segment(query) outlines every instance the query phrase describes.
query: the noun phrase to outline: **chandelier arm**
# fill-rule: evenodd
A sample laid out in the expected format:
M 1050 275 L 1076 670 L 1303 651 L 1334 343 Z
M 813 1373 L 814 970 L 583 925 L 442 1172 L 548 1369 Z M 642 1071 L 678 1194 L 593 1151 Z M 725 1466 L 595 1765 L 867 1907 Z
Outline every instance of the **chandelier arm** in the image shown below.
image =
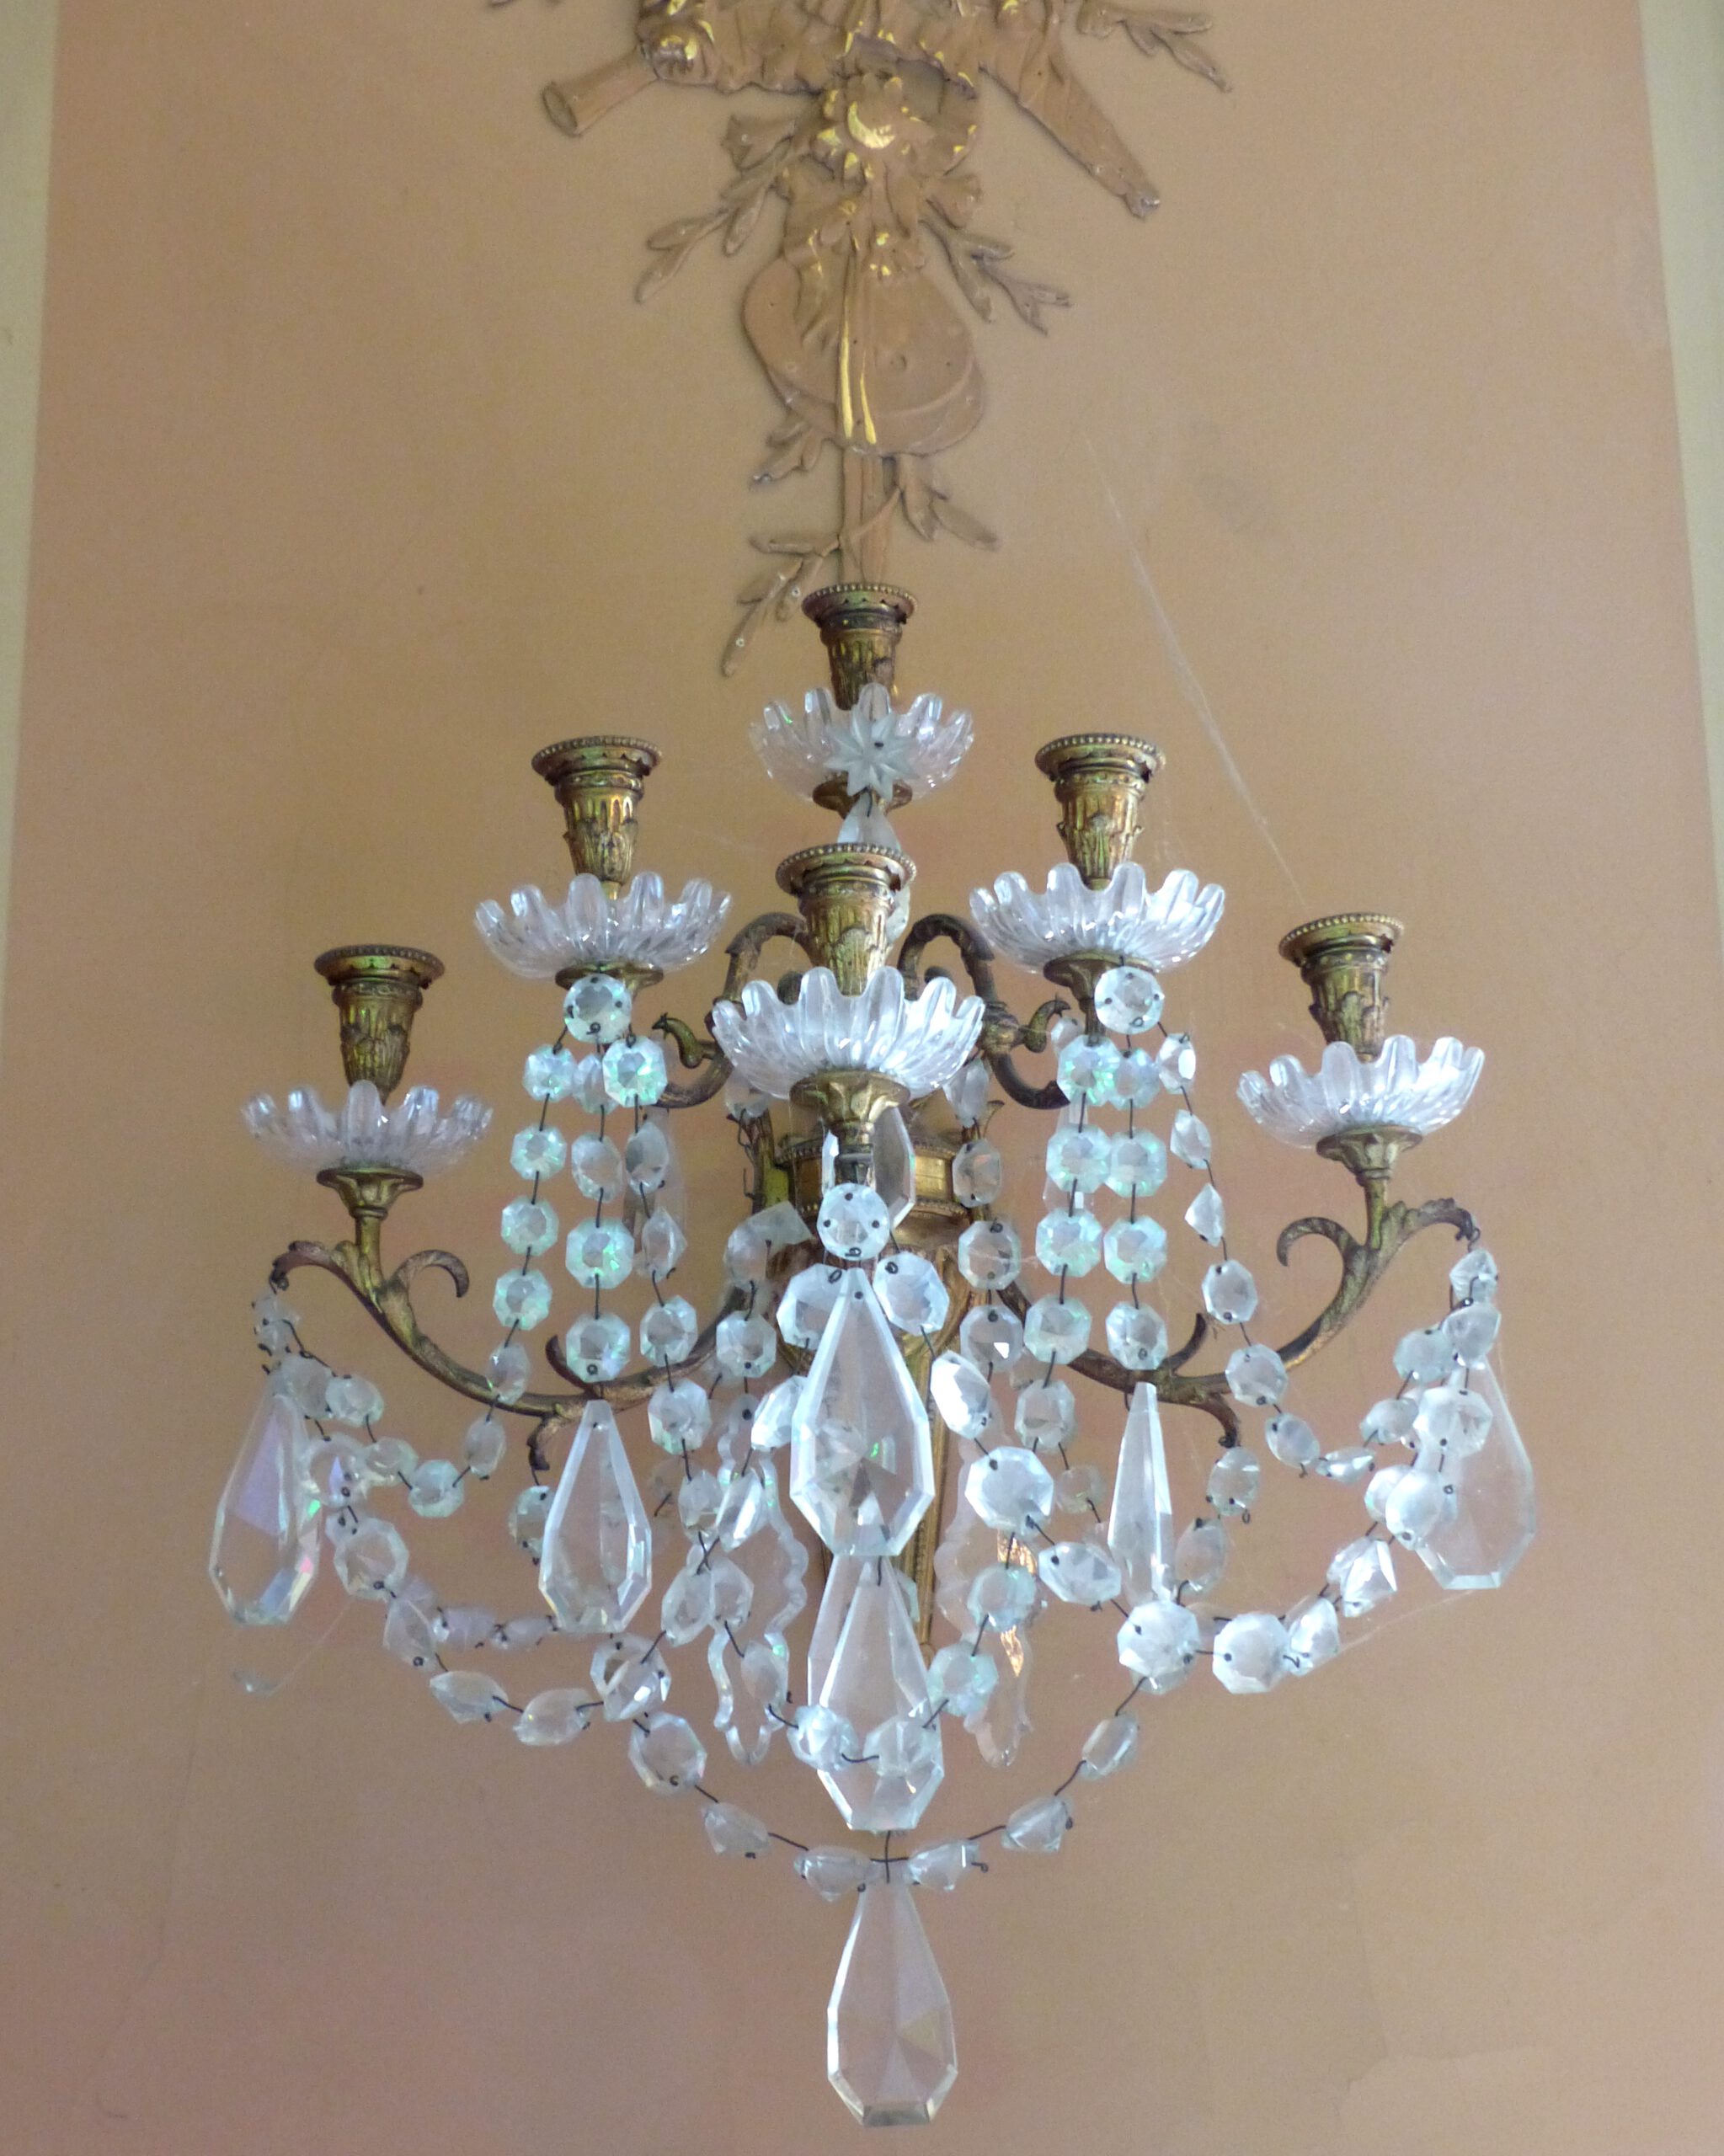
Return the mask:
M 324 1270 L 339 1278 L 384 1331 L 418 1367 L 446 1387 L 482 1405 L 537 1421 L 568 1417 L 581 1403 L 581 1396 L 528 1391 L 507 1402 L 498 1398 L 493 1381 L 459 1363 L 423 1332 L 411 1301 L 410 1285 L 419 1272 L 431 1267 L 449 1273 L 458 1297 L 467 1291 L 467 1267 L 451 1253 L 430 1249 L 413 1255 L 392 1275 L 383 1275 L 377 1257 L 376 1237 L 361 1219 L 359 1239 L 332 1246 L 297 1241 L 273 1262 L 270 1281 L 282 1287 L 291 1271 L 306 1267 Z
M 544 1353 L 552 1369 L 576 1388 L 577 1401 L 601 1400 L 620 1412 L 643 1404 L 658 1385 L 692 1377 L 712 1358 L 718 1326 L 725 1317 L 747 1310 L 750 1297 L 734 1287 L 729 1289 L 711 1322 L 702 1331 L 687 1358 L 615 1380 L 594 1382 L 579 1379 L 567 1366 L 556 1334 L 546 1340 Z
M 991 947 L 967 922 L 954 915 L 934 913 L 921 916 L 911 925 L 900 947 L 897 964 L 909 994 L 918 993 L 922 979 L 921 963 L 923 953 L 931 942 L 945 938 L 956 947 L 976 993 L 991 1007 L 998 1004 Z
M 806 956 L 802 939 L 803 926 L 800 916 L 783 911 L 762 915 L 746 924 L 726 946 L 729 964 L 721 1000 L 734 1000 L 741 987 L 756 974 L 766 945 L 777 938 L 792 942 Z
M 1057 1113 L 1067 1105 L 1067 1097 L 1053 1080 L 1038 1087 L 1021 1075 L 1009 1050 L 988 1054 L 985 1049 L 985 1059 L 995 1078 L 1013 1103 L 1043 1113 Z

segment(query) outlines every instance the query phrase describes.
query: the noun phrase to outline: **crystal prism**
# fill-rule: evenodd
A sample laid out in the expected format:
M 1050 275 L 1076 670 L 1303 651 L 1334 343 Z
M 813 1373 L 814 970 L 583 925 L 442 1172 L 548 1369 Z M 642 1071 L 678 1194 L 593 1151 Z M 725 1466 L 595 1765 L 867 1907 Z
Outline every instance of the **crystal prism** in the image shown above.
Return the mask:
M 889 1105 L 874 1125 L 872 1138 L 871 1167 L 873 1187 L 886 1207 L 890 1221 L 894 1226 L 913 1209 L 915 1200 L 915 1154 L 900 1111 L 895 1105 Z M 985 1084 L 986 1065 L 980 1066 Z
M 1122 1437 L 1108 1534 L 1108 1545 L 1123 1573 L 1124 1598 L 1134 1605 L 1173 1594 L 1176 1584 L 1174 1557 L 1175 1543 L 1171 1492 L 1157 1397 L 1151 1385 L 1137 1385 Z
M 877 1561 L 856 1580 L 844 1624 L 820 1689 L 818 1703 L 860 1735 L 878 1731 L 901 1716 L 932 1726 L 933 1745 L 915 1759 L 873 1761 L 853 1753 L 854 1764 L 837 1763 L 820 1773 L 826 1789 L 852 1831 L 877 1833 L 915 1828 L 943 1777 L 936 1710 L 915 1625 L 904 1593 L 884 1561 Z
M 231 1615 L 247 1625 L 282 1625 L 291 1618 L 316 1577 L 319 1554 L 318 1502 L 303 1466 L 308 1438 L 303 1417 L 295 1401 L 271 1386 L 264 1389 L 216 1509 L 209 1573 Z
M 798 1401 L 792 1436 L 791 1497 L 835 1555 L 889 1556 L 902 1549 L 935 1497 L 931 1432 L 926 1411 L 872 1288 L 860 1273 L 846 1275 Z
M 828 2008 L 828 2072 L 832 2085 L 857 2121 L 868 2127 L 931 2122 L 957 2076 L 955 2034 L 950 1999 L 931 1952 L 906 1877 L 897 1870 L 870 1878 L 860 1896 Z
M 649 1520 L 611 1407 L 594 1400 L 584 1412 L 546 1519 L 539 1574 L 540 1590 L 565 1631 L 621 1631 L 639 1607 L 651 1584 L 651 1535 Z
M 1479 1449 L 1449 1461 L 1444 1479 L 1454 1487 L 1454 1509 L 1446 1521 L 1417 1544 L 1417 1553 L 1444 1587 L 1470 1591 L 1501 1586 L 1524 1554 L 1536 1531 L 1536 1501 L 1532 1469 L 1508 1405 L 1488 1364 L 1473 1374 L 1470 1397 L 1482 1396 L 1492 1412 L 1488 1429 Z

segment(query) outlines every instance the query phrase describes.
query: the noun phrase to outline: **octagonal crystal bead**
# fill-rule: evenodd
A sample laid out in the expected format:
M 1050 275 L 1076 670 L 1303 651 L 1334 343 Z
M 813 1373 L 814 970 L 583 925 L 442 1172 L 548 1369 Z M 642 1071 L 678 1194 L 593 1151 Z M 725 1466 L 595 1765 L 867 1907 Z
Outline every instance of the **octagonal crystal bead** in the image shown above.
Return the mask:
M 1166 1230 L 1154 1219 L 1145 1218 L 1135 1220 L 1116 1220 L 1110 1225 L 1104 1237 L 1103 1251 L 1108 1271 L 1124 1284 L 1140 1283 L 1154 1278 L 1165 1265 L 1168 1248 Z
M 1125 1052 L 1114 1069 L 1110 1083 L 1109 1104 L 1130 1108 L 1144 1108 L 1160 1097 L 1162 1091 L 1160 1067 L 1155 1054 L 1145 1048 L 1136 1048 Z
M 997 1219 L 974 1223 L 958 1239 L 958 1263 L 964 1278 L 973 1285 L 991 1292 L 1015 1282 L 1022 1268 L 1022 1246 L 1016 1231 L 1007 1222 Z
M 1213 1668 L 1219 1682 L 1235 1694 L 1263 1694 L 1273 1689 L 1286 1673 L 1287 1629 L 1280 1618 L 1270 1613 L 1255 1612 L 1236 1616 L 1217 1630 L 1213 1648 Z
M 690 1724 L 681 1716 L 658 1712 L 649 1717 L 643 1728 L 637 1726 L 630 1738 L 629 1758 L 643 1785 L 653 1793 L 672 1796 L 685 1794 L 699 1783 L 706 1767 L 706 1751 Z
M 1118 1630 L 1117 1652 L 1121 1664 L 1141 1678 L 1152 1691 L 1165 1692 L 1183 1680 L 1200 1647 L 1198 1620 L 1190 1610 L 1172 1601 L 1157 1598 L 1135 1607 Z
M 501 1237 L 508 1247 L 524 1257 L 539 1256 L 553 1246 L 559 1235 L 559 1224 L 554 1209 L 545 1203 L 517 1198 L 504 1208 L 501 1222 Z
M 1105 1326 L 1109 1352 L 1125 1369 L 1150 1371 L 1166 1361 L 1169 1344 L 1166 1325 L 1159 1313 L 1147 1305 L 1118 1303 L 1109 1311 Z
M 1208 1127 L 1190 1110 L 1182 1110 L 1175 1115 L 1170 1133 L 1169 1150 L 1183 1163 L 1197 1171 L 1207 1170 L 1210 1162 L 1212 1142 Z
M 626 1322 L 614 1312 L 605 1312 L 579 1320 L 569 1326 L 563 1337 L 563 1355 L 569 1369 L 578 1377 L 588 1382 L 606 1382 L 620 1375 L 627 1361 L 632 1342 L 631 1331 Z
M 1142 1198 L 1153 1194 L 1165 1183 L 1167 1165 L 1167 1151 L 1160 1139 L 1148 1131 L 1118 1134 L 1112 1142 L 1105 1178 L 1108 1188 L 1128 1198 Z
M 1023 1326 L 1014 1312 L 1003 1305 L 991 1302 L 977 1305 L 967 1314 L 959 1329 L 960 1352 L 980 1369 L 990 1375 L 1008 1372 L 1021 1354 L 1024 1342 Z
M 1252 1453 L 1244 1447 L 1236 1445 L 1222 1449 L 1208 1477 L 1207 1496 L 1219 1513 L 1246 1513 L 1256 1501 L 1261 1481 L 1261 1465 Z
M 552 1127 L 532 1127 L 520 1131 L 512 1142 L 510 1160 L 516 1173 L 529 1180 L 560 1171 L 567 1155 L 566 1142 L 559 1131 Z
M 1233 1397 L 1245 1405 L 1270 1407 L 1278 1404 L 1285 1391 L 1289 1375 L 1280 1354 L 1265 1346 L 1252 1344 L 1234 1350 L 1225 1367 L 1228 1389 Z
M 1179 1584 L 1200 1595 L 1209 1592 L 1223 1577 L 1230 1552 L 1226 1530 L 1219 1520 L 1198 1519 L 1181 1534 L 1174 1547 L 1173 1566 Z
M 1037 1225 L 1036 1251 L 1038 1262 L 1051 1274 L 1082 1278 L 1094 1269 L 1102 1256 L 1103 1234 L 1101 1220 L 1090 1212 L 1064 1209 L 1046 1214 Z
M 634 1254 L 633 1239 L 619 1220 L 585 1222 L 571 1231 L 565 1248 L 566 1267 L 579 1285 L 607 1289 L 615 1289 L 630 1276 Z
M 777 1305 L 777 1321 L 782 1335 L 792 1346 L 806 1350 L 817 1347 L 846 1278 L 843 1268 L 823 1264 L 809 1266 L 793 1276 Z
M 517 1326 L 526 1331 L 536 1328 L 550 1313 L 552 1297 L 549 1283 L 537 1269 L 515 1269 L 499 1277 L 494 1294 L 494 1310 L 499 1324 Z
M 698 1315 L 686 1298 L 674 1297 L 646 1310 L 640 1321 L 639 1341 L 642 1355 L 649 1363 L 663 1367 L 686 1358 L 692 1351 L 699 1334 Z
M 1203 1300 L 1209 1315 L 1223 1324 L 1246 1324 L 1256 1312 L 1258 1299 L 1256 1284 L 1250 1272 L 1236 1260 L 1226 1260 L 1213 1267 L 1205 1273 L 1202 1285 Z
M 1362 1537 L 1345 1546 L 1331 1562 L 1327 1577 L 1338 1593 L 1342 1613 L 1349 1616 L 1360 1616 L 1395 1594 L 1397 1584 L 1390 1551 L 1385 1544 L 1374 1537 Z
M 1095 1007 L 1097 1018 L 1108 1030 L 1129 1036 L 1145 1032 L 1158 1022 L 1165 1001 L 1161 984 L 1153 974 L 1141 967 L 1128 965 L 1113 968 L 1102 974 L 1095 987 Z
M 1053 1477 L 1035 1453 L 1027 1449 L 1001 1446 L 995 1449 L 966 1468 L 963 1483 L 964 1498 L 984 1523 L 1006 1533 L 1025 1535 L 1048 1516 L 1053 1506 Z
M 1074 1434 L 1076 1422 L 1076 1402 L 1070 1388 L 1061 1379 L 1043 1376 L 1024 1386 L 1017 1394 L 1014 1415 L 1015 1433 L 1024 1444 L 1036 1450 L 1057 1450 Z
M 1029 1306 L 1023 1322 L 1023 1341 L 1026 1350 L 1037 1363 L 1070 1364 L 1089 1347 L 1092 1318 L 1086 1306 L 1075 1299 L 1047 1295 Z
M 899 1251 L 883 1257 L 875 1265 L 872 1277 L 873 1287 L 889 1321 L 898 1331 L 923 1335 L 937 1331 L 945 1321 L 950 1310 L 950 1297 L 934 1264 L 918 1254 Z
M 612 976 L 594 973 L 577 980 L 568 990 L 564 999 L 564 1016 L 569 1033 L 577 1039 L 602 1043 L 616 1042 L 627 1032 L 630 1022 L 632 1001 L 624 983 Z
M 1123 1582 L 1119 1566 L 1107 1550 L 1091 1541 L 1059 1542 L 1042 1550 L 1038 1559 L 1038 1570 L 1043 1584 L 1060 1600 L 1092 1609 L 1118 1596 Z
M 1301 1470 L 1309 1469 L 1319 1458 L 1321 1449 L 1320 1440 L 1308 1422 L 1294 1415 L 1279 1414 L 1270 1418 L 1265 1430 L 1266 1441 L 1273 1455 L 1284 1465 Z
M 1060 1190 L 1091 1193 L 1098 1189 L 1108 1175 L 1113 1146 L 1108 1134 L 1096 1128 L 1066 1125 L 1056 1130 L 1046 1145 L 1045 1166 L 1048 1180 Z
M 523 1089 L 530 1097 L 545 1102 L 567 1100 L 572 1090 L 575 1074 L 575 1059 L 566 1050 L 544 1045 L 530 1053 L 526 1060 L 522 1078 Z
M 1061 1049 L 1057 1067 L 1058 1084 L 1068 1100 L 1082 1101 L 1095 1106 L 1112 1098 L 1113 1079 L 1120 1061 L 1120 1051 L 1110 1040 L 1081 1035 Z
M 891 1233 L 891 1219 L 885 1203 L 873 1188 L 865 1183 L 844 1183 L 835 1186 L 824 1198 L 816 1224 L 821 1241 L 835 1259 L 863 1262 L 877 1257 L 885 1248 Z
M 953 1193 L 960 1203 L 972 1209 L 992 1204 L 997 1201 L 1003 1187 L 1004 1162 L 997 1148 L 989 1140 L 979 1139 L 965 1143 L 953 1158 L 952 1171 Z
M 937 1358 L 930 1371 L 929 1388 L 933 1404 L 947 1428 L 960 1438 L 976 1439 L 985 1435 L 994 1421 L 993 1396 L 986 1377 L 965 1357 L 948 1351 Z
M 1285 1662 L 1289 1673 L 1304 1675 L 1339 1654 L 1340 1644 L 1338 1620 L 1333 1603 L 1326 1596 L 1306 1597 L 1289 1615 L 1286 1624 Z

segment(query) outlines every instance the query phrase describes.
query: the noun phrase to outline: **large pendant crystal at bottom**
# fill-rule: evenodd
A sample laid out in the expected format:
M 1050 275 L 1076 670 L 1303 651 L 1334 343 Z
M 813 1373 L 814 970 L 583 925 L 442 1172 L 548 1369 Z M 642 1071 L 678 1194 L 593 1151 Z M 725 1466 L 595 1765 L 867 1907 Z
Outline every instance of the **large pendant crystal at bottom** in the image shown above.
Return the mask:
M 875 1876 L 861 1893 L 828 2008 L 828 2071 L 831 2084 L 851 2111 L 864 2127 L 888 2127 L 931 2122 L 957 2076 L 955 2031 L 950 2000 L 905 1875 L 895 1870 L 890 1876 Z
M 1136 1385 L 1120 1445 L 1116 1480 L 1108 1529 L 1108 1544 L 1124 1575 L 1126 1599 L 1133 1605 L 1155 1598 L 1172 1596 L 1176 1584 L 1172 1560 L 1174 1540 L 1172 1508 L 1157 1395 L 1150 1385 Z
M 826 1593 L 848 1592 L 849 1602 L 817 1701 L 847 1722 L 856 1737 L 855 1764 L 822 1771 L 821 1780 L 851 1829 L 878 1833 L 911 1829 L 919 1823 L 944 1774 L 943 1748 L 926 1668 L 907 1599 L 889 1562 L 881 1559 L 851 1580 L 835 1570 Z M 829 1615 L 823 1601 L 822 1625 Z
M 216 1511 L 209 1566 L 211 1577 L 231 1614 L 242 1624 L 283 1625 L 291 1617 L 316 1576 L 319 1555 L 318 1507 L 309 1482 L 306 1461 L 308 1438 L 303 1414 L 291 1399 L 267 1385 L 256 1408 Z
M 589 1633 L 623 1631 L 648 1592 L 651 1580 L 651 1528 L 611 1407 L 601 1400 L 588 1402 L 546 1518 L 539 1573 L 540 1590 L 564 1630 Z
M 894 1555 L 905 1546 L 935 1495 L 931 1432 L 926 1410 L 872 1288 L 859 1270 L 846 1273 L 800 1396 L 792 1430 L 791 1496 L 834 1555 L 871 1557 Z
M 1470 1386 L 1492 1408 L 1492 1422 L 1483 1444 L 1476 1452 L 1446 1461 L 1443 1476 L 1455 1490 L 1454 1510 L 1444 1522 L 1413 1546 L 1443 1587 L 1462 1591 L 1501 1587 L 1529 1547 L 1536 1530 L 1536 1506 L 1533 1470 L 1508 1405 L 1489 1364 L 1472 1373 Z

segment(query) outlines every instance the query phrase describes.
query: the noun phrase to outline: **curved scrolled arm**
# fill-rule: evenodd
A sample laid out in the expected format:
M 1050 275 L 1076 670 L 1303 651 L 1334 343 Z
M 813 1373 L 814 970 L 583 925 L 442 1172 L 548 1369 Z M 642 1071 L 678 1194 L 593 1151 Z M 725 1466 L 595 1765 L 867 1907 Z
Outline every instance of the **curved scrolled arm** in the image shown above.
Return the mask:
M 385 1270 L 381 1254 L 381 1230 L 389 1204 L 404 1185 L 392 1177 L 395 1189 L 360 1187 L 352 1193 L 341 1190 L 355 1220 L 355 1236 L 334 1246 L 297 1241 L 274 1261 L 270 1277 L 279 1290 L 294 1270 L 322 1269 L 340 1280 L 385 1332 L 417 1366 L 443 1385 L 478 1404 L 539 1422 L 569 1418 L 590 1399 L 603 1399 L 619 1412 L 643 1403 L 659 1384 L 690 1376 L 711 1358 L 718 1322 L 744 1306 L 744 1298 L 733 1288 L 686 1358 L 676 1363 L 607 1381 L 590 1382 L 576 1378 L 567 1368 L 554 1334 L 546 1344 L 547 1360 L 573 1389 L 568 1393 L 529 1390 L 508 1403 L 499 1399 L 490 1378 L 458 1362 L 425 1332 L 414 1310 L 411 1291 L 417 1277 L 428 1269 L 447 1273 L 459 1299 L 471 1285 L 467 1267 L 450 1252 L 429 1248 L 409 1256 L 392 1273 Z
M 732 1066 L 716 1040 L 699 1033 L 686 1022 L 666 1012 L 656 1020 L 651 1030 L 668 1036 L 674 1043 L 682 1068 L 699 1074 L 687 1083 L 670 1082 L 661 1097 L 662 1104 L 673 1111 L 700 1105 L 718 1095 L 732 1073 Z M 742 986 L 756 974 L 766 946 L 780 937 L 801 946 L 802 923 L 797 915 L 781 912 L 760 915 L 745 926 L 726 947 L 729 963 L 721 1000 L 734 1000 Z
M 954 944 L 974 989 L 987 1006 L 979 1049 L 998 1084 L 1015 1104 L 1043 1112 L 1055 1112 L 1065 1107 L 1065 1095 L 1053 1083 L 1038 1086 L 1022 1075 L 1013 1059 L 1012 1050 L 1021 1046 L 1035 1054 L 1045 1051 L 1052 1024 L 1069 1006 L 1057 996 L 1042 1003 L 1027 1021 L 1019 1021 L 998 995 L 991 947 L 969 924 L 956 915 L 936 912 L 919 918 L 908 931 L 897 960 L 908 994 L 917 994 L 923 980 L 922 956 L 930 943 L 943 939 Z
M 1342 1262 L 1341 1278 L 1325 1308 L 1278 1352 L 1289 1369 L 1306 1362 L 1353 1321 L 1407 1241 L 1430 1227 L 1448 1226 L 1468 1245 L 1477 1241 L 1479 1230 L 1471 1214 L 1452 1199 L 1438 1198 L 1414 1208 L 1387 1198 L 1382 1176 L 1358 1174 L 1366 1199 L 1365 1235 L 1359 1239 L 1338 1222 L 1322 1216 L 1306 1216 L 1288 1225 L 1277 1241 L 1277 1257 L 1284 1267 L 1299 1241 L 1313 1235 L 1333 1243 Z M 1070 1367 L 1089 1380 L 1127 1395 L 1140 1382 L 1151 1382 L 1162 1402 L 1204 1412 L 1221 1424 L 1228 1443 L 1237 1441 L 1239 1422 L 1224 1370 L 1188 1374 L 1185 1369 L 1209 1334 L 1208 1321 L 1199 1315 L 1189 1341 L 1151 1373 L 1133 1371 L 1104 1353 L 1091 1350 L 1076 1358 Z M 1002 1293 L 1001 1299 L 1022 1319 L 1029 1300 L 1016 1285 Z

